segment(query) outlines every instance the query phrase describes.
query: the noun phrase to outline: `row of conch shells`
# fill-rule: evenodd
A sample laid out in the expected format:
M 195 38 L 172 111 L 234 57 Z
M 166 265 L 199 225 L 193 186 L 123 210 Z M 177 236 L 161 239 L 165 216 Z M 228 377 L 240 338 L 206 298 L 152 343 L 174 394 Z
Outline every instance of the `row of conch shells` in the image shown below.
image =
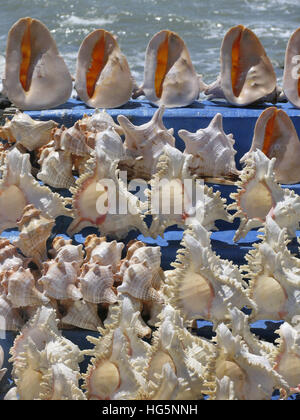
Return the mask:
M 262 44 L 253 32 L 241 24 L 230 29 L 224 37 L 221 48 L 221 72 L 217 81 L 209 86 L 204 83 L 201 76 L 196 73 L 187 47 L 179 35 L 169 30 L 162 30 L 153 36 L 146 49 L 144 69 L 144 80 L 142 86 L 138 87 L 132 75 L 126 58 L 121 51 L 114 35 L 103 29 L 98 29 L 90 33 L 83 41 L 79 49 L 76 68 L 75 88 L 80 99 L 89 106 L 95 108 L 117 108 L 127 103 L 131 97 L 136 98 L 143 94 L 152 103 L 158 106 L 180 107 L 189 105 L 199 98 L 200 93 L 204 92 L 210 98 L 224 98 L 230 103 L 237 106 L 245 106 L 255 102 L 275 102 L 283 96 L 282 89 L 277 86 L 276 74 Z M 59 54 L 55 41 L 46 26 L 37 19 L 27 17 L 19 20 L 10 28 L 7 41 L 4 86 L 8 98 L 20 109 L 35 110 L 53 108 L 66 102 L 70 97 L 72 89 L 72 78 L 63 59 Z M 283 85 L 283 90 L 286 97 L 296 108 L 300 106 L 299 76 L 295 60 L 299 53 L 299 28 L 290 38 L 286 52 Z

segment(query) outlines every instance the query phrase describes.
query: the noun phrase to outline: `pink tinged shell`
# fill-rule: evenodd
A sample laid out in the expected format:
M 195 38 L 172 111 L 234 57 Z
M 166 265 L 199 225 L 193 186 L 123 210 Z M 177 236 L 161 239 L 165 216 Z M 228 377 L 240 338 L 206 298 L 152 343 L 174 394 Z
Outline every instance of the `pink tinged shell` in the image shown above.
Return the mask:
M 94 108 L 116 108 L 127 103 L 131 96 L 133 87 L 133 80 L 126 57 L 122 53 L 114 36 L 109 32 L 102 29 L 99 29 L 92 32 L 83 40 L 78 53 L 77 62 L 75 87 L 80 98 L 88 105 Z M 95 81 L 95 89 L 91 96 L 87 88 L 87 73 L 93 63 L 93 53 L 95 46 L 97 49 L 97 42 L 103 39 L 104 45 L 104 49 L 103 66 Z
M 103 303 L 113 304 L 117 302 L 117 298 L 116 294 L 113 289 L 114 279 L 113 273 L 111 265 L 102 266 L 97 263 L 88 263 L 90 264 L 85 264 L 82 268 L 81 274 L 79 278 L 80 286 L 80 290 L 82 294 L 84 300 L 89 302 L 98 304 Z
M 16 308 L 20 307 L 33 306 L 38 306 L 49 303 L 49 299 L 42 293 L 37 289 L 35 284 L 35 280 L 29 269 L 20 268 L 18 271 L 12 273 L 8 272 L 5 275 L 2 284 L 7 292 L 7 298 L 12 304 Z
M 53 108 L 64 103 L 70 98 L 72 89 L 72 80 L 70 74 L 62 57 L 60 56 L 55 42 L 46 26 L 38 20 L 30 18 L 22 18 L 13 25 L 9 31 L 6 49 L 6 56 L 5 79 L 4 81 L 5 91 L 10 100 L 19 108 L 25 110 L 37 110 Z M 22 58 L 21 47 L 23 36 L 30 24 L 30 36 L 31 58 L 28 71 L 29 89 L 25 91 L 20 81 L 20 69 L 22 62 Z
M 43 264 L 44 269 L 43 271 L 43 275 L 38 282 L 39 284 L 43 286 L 46 295 L 55 299 L 62 300 L 68 299 L 77 300 L 82 299 L 82 295 L 78 287 L 78 263 L 74 262 L 65 262 L 60 260 L 57 258 L 54 260 L 52 260 Z

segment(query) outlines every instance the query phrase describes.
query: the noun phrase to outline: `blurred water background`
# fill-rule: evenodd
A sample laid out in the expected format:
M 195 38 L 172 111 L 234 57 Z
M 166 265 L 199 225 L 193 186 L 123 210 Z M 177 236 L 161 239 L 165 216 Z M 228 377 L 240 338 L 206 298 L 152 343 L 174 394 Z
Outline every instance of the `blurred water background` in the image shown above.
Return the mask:
M 5 51 L 8 32 L 12 24 L 22 17 L 28 16 L 39 19 L 49 28 L 72 74 L 75 72 L 78 49 L 85 36 L 95 29 L 103 28 L 117 35 L 119 44 L 128 61 L 133 74 L 139 84 L 143 79 L 145 49 L 151 37 L 161 29 L 169 29 L 178 33 L 186 43 L 196 70 L 201 74 L 206 83 L 214 81 L 220 70 L 219 55 L 222 38 L 230 27 L 242 24 L 253 30 L 262 42 L 273 64 L 280 83 L 282 78 L 285 50 L 289 37 L 300 25 L 300 0 L 187 0 L 181 1 L 167 0 L 30 0 L 0 0 L 0 71 L 2 76 L 5 60 Z

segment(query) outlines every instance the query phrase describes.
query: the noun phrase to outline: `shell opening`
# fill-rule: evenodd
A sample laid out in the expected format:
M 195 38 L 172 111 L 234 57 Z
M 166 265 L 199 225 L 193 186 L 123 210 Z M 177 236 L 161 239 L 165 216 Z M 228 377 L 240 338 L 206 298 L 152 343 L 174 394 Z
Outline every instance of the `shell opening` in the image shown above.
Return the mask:
M 170 34 L 171 33 L 167 32 L 165 39 L 160 45 L 157 52 L 157 63 L 155 75 L 155 88 L 156 96 L 161 99 L 162 94 L 163 84 L 165 77 L 168 71 L 169 41 Z
M 241 40 L 243 31 L 243 27 L 241 27 L 241 31 L 240 31 L 238 36 L 235 40 L 232 47 L 232 68 L 231 72 L 232 86 L 233 92 L 236 97 L 240 95 L 243 85 L 243 83 L 241 83 L 241 76 L 243 75 L 243 71 L 241 59 Z
M 96 43 L 93 49 L 91 57 L 91 63 L 89 68 L 86 74 L 86 86 L 88 95 L 91 99 L 95 92 L 96 84 L 99 77 L 102 71 L 106 64 L 107 60 L 105 56 L 105 48 L 106 44 L 105 39 L 105 34 L 103 31 L 100 38 Z
M 259 219 L 264 221 L 274 205 L 272 195 L 270 190 L 267 185 L 263 182 L 257 183 L 253 180 L 248 183 L 247 189 L 242 192 L 240 200 L 240 206 L 243 212 L 247 215 L 248 219 Z
M 257 278 L 252 294 L 252 296 L 257 305 L 259 309 L 261 308 L 265 312 L 272 314 L 275 312 L 280 312 L 284 306 L 286 300 L 286 296 L 284 290 L 274 277 L 272 277 L 266 274 L 263 274 Z
M 276 118 L 277 114 L 277 111 L 275 110 L 266 125 L 263 145 L 263 149 L 262 150 L 265 155 L 268 156 L 268 154 L 272 145 L 275 141 L 277 137 L 277 131 L 275 125 Z
M 27 24 L 26 29 L 23 36 L 21 44 L 21 54 L 22 58 L 20 68 L 20 81 L 24 90 L 27 92 L 29 90 L 30 86 L 31 79 L 29 76 L 29 70 L 32 59 L 31 36 L 31 28 L 32 20 L 33 19 L 29 18 L 27 20 Z
M 90 395 L 90 399 L 98 399 L 102 400 L 109 399 L 120 386 L 120 374 L 118 369 L 116 365 L 109 361 L 105 360 L 98 365 L 93 371 L 88 381 L 88 390 Z

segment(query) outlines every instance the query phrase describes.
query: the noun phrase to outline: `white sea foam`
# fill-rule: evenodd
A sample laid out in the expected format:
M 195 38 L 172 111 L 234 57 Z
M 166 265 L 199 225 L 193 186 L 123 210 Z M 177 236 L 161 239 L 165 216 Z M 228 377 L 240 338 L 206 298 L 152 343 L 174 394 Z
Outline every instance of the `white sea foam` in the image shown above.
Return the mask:
M 67 24 L 81 26 L 95 26 L 100 27 L 114 23 L 114 19 L 112 18 L 94 18 L 92 19 L 82 18 L 75 15 L 70 15 L 72 16 L 67 17 L 64 23 Z

